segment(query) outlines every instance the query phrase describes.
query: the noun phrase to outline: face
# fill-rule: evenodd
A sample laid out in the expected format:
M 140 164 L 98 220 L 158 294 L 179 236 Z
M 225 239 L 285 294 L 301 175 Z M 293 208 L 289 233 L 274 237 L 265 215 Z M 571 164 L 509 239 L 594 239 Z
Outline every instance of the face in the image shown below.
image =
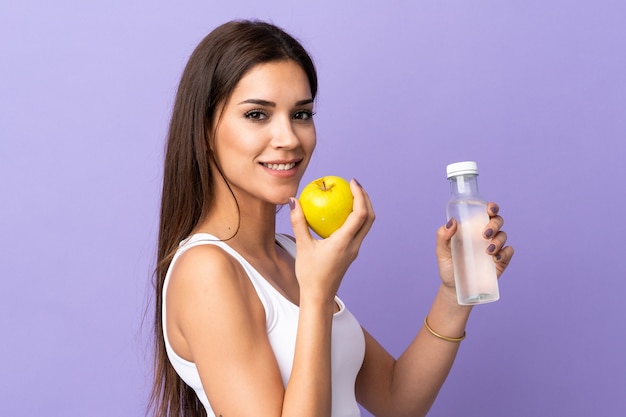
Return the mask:
M 313 119 L 313 101 L 307 76 L 300 66 L 292 61 L 281 61 L 261 64 L 254 67 L 241 79 L 225 104 L 218 119 L 212 146 L 223 173 L 242 206 L 252 199 L 271 204 L 285 204 L 289 197 L 295 196 L 301 179 L 315 147 L 316 137 Z

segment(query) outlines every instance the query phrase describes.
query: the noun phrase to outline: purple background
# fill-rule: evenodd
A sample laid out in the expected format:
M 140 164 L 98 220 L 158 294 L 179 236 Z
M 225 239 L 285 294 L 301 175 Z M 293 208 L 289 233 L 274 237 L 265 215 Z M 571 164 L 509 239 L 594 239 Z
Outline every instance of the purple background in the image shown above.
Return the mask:
M 373 198 L 378 218 L 340 293 L 361 322 L 394 354 L 399 354 L 420 326 L 439 283 L 434 256 L 434 232 L 444 221 L 448 189 L 444 165 L 469 158 L 479 162 L 481 192 L 489 199 L 500 202 L 516 260 L 501 281 L 501 301 L 475 309 L 456 364 L 432 410 L 430 416 L 622 416 L 626 411 L 626 287 L 624 163 L 626 152 L 626 4 L 621 0 L 497 0 L 256 2 L 252 1 L 4 0 L 0 6 L 0 339 L 0 410 L 6 416 L 141 416 L 150 384 L 149 323 L 143 322 L 154 259 L 163 145 L 173 97 L 184 64 L 195 45 L 216 25 L 234 18 L 260 18 L 274 21 L 301 39 L 315 58 L 321 80 L 317 119 L 319 147 L 304 181 L 330 174 L 358 178 Z M 291 232 L 285 209 L 279 214 L 281 230 Z

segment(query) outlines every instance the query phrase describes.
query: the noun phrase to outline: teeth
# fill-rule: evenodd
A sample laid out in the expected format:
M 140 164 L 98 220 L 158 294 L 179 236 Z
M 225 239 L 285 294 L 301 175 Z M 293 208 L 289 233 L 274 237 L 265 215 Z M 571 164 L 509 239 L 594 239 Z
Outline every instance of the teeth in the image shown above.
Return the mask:
M 296 165 L 295 163 L 281 164 L 272 164 L 264 163 L 263 165 L 268 168 L 274 170 L 283 171 L 291 169 Z

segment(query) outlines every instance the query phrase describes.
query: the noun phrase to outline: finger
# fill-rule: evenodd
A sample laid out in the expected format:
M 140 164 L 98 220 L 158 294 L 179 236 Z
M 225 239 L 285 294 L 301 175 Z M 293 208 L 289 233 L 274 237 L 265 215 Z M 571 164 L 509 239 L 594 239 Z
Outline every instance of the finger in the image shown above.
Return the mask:
M 366 222 L 370 216 L 368 207 L 371 207 L 371 203 L 367 203 L 369 199 L 360 185 L 354 180 L 350 180 L 350 188 L 354 199 L 352 212 L 348 216 L 342 227 L 333 234 L 339 235 L 346 234 L 353 238 L 357 236 L 361 230 L 361 229 L 365 227 L 365 234 L 369 228 Z
M 493 202 L 489 202 L 487 205 L 487 211 L 490 217 L 494 216 L 498 214 L 500 209 L 498 204 Z
M 356 179 L 353 179 L 352 181 L 358 194 L 359 190 L 363 198 L 363 202 L 365 203 L 366 218 L 362 225 L 357 234 L 357 238 L 363 239 L 368 232 L 371 228 L 374 222 L 376 217 L 372 202 L 366 190 L 360 185 Z
M 509 265 L 512 258 L 514 254 L 514 248 L 510 246 L 505 246 L 494 256 L 494 260 L 496 264 L 497 275 L 500 276 L 506 269 Z
M 456 233 L 458 224 L 454 218 L 451 218 L 446 224 L 442 226 L 437 230 L 436 239 L 436 254 L 439 259 L 446 258 L 450 258 L 450 244 L 452 236 Z
M 488 223 L 484 229 L 483 234 L 484 238 L 489 239 L 493 238 L 500 230 L 504 224 L 504 219 L 500 216 L 496 215 L 496 216 L 491 217 Z
M 298 242 L 302 242 L 312 239 L 305 217 L 299 202 L 296 198 L 289 198 L 290 215 L 290 219 L 296 240 Z
M 490 254 L 495 255 L 503 248 L 506 242 L 508 236 L 507 236 L 506 232 L 502 231 L 501 231 L 497 233 L 497 234 L 491 241 L 487 248 L 487 252 Z

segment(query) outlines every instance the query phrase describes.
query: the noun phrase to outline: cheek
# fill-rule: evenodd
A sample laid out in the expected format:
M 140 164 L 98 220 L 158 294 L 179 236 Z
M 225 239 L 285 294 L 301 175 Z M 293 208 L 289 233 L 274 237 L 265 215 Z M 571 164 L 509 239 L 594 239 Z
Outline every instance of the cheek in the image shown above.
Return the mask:
M 223 158 L 222 155 L 234 152 L 240 152 L 242 147 L 241 142 L 244 140 L 245 136 L 228 118 L 224 118 L 217 127 L 212 143 L 212 148 L 215 154 Z
M 304 134 L 303 139 L 303 147 L 304 147 L 311 153 L 313 152 L 316 146 L 316 131 L 315 126 L 312 126 L 309 131 Z

